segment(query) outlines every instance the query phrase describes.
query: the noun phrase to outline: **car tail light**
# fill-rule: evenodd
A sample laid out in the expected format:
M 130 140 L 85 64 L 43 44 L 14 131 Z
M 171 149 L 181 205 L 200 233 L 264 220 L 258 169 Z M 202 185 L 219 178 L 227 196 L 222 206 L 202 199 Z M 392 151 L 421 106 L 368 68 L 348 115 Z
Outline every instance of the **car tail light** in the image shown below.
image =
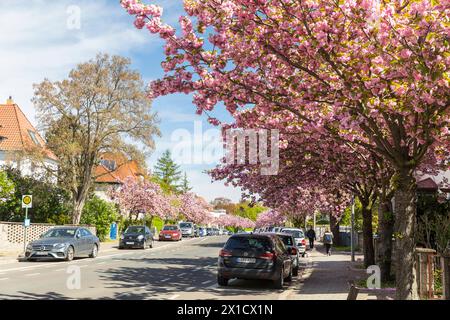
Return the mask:
M 303 246 L 306 246 L 306 241 L 304 238 L 301 242 Z
M 276 258 L 276 256 L 274 252 L 265 252 L 265 253 L 257 257 L 260 259 L 271 260 L 275 260 Z
M 231 257 L 232 255 L 233 254 L 229 251 L 224 249 L 222 249 L 219 254 L 220 257 Z
M 297 255 L 297 249 L 293 247 L 291 249 L 291 255 Z

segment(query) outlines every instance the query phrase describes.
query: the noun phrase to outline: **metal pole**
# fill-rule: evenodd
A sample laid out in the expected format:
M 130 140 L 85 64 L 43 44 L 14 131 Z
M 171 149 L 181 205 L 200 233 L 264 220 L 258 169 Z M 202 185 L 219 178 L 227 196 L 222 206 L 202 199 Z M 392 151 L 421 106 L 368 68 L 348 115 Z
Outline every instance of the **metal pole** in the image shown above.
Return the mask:
M 28 208 L 29 207 L 25 208 L 25 212 L 24 229 L 24 257 L 26 253 L 27 234 L 27 230 L 26 221 L 28 218 Z
M 355 260 L 355 256 L 354 239 L 354 233 L 355 215 L 355 201 L 354 196 L 352 196 L 352 200 L 351 217 L 351 261 L 354 262 Z

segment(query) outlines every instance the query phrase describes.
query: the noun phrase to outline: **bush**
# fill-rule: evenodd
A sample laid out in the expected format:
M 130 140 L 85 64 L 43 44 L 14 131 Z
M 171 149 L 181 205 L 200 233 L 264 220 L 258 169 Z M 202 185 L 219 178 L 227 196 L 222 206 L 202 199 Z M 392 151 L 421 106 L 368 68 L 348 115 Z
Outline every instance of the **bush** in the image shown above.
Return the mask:
M 28 215 L 33 223 L 54 223 L 59 224 L 70 223 L 71 206 L 70 197 L 68 192 L 51 183 L 45 181 L 45 176 L 38 179 L 28 176 L 22 176 L 20 172 L 16 169 L 9 168 L 5 168 L 2 175 L 6 174 L 8 180 L 12 182 L 15 186 L 14 191 L 7 200 L 0 205 L 0 221 L 11 221 L 16 222 L 23 221 L 24 217 L 24 211 L 21 207 L 21 203 L 22 195 L 29 194 L 33 195 L 33 207 L 28 210 Z
M 97 235 L 100 241 L 105 241 L 107 237 L 112 223 L 117 221 L 118 217 L 118 212 L 114 204 L 105 201 L 96 196 L 92 196 L 86 203 L 83 210 L 81 218 L 81 224 L 92 225 L 96 227 Z

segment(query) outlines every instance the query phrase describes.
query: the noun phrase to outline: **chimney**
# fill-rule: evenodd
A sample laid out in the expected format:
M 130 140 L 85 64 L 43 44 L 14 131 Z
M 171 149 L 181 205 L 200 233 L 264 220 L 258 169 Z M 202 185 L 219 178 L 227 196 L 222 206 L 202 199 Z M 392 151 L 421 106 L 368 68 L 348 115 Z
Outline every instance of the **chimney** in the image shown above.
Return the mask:
M 11 96 L 10 95 L 6 102 L 7 105 L 13 105 L 14 103 L 14 102 Z

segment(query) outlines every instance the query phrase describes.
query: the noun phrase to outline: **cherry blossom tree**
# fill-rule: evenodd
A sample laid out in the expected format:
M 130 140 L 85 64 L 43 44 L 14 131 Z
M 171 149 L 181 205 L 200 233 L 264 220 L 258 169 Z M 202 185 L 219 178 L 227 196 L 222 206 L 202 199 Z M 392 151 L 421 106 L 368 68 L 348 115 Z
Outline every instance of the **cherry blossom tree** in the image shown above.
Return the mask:
M 181 203 L 179 209 L 180 213 L 184 216 L 187 221 L 193 222 L 197 224 L 203 224 L 201 225 L 207 224 L 212 221 L 212 216 L 210 212 L 211 209 L 209 205 L 203 198 L 199 197 L 193 193 L 188 192 L 179 196 L 180 201 Z
M 151 83 L 150 89 L 152 98 L 177 92 L 194 93 L 194 101 L 198 113 L 211 111 L 221 101 L 232 115 L 244 108 L 253 108 L 261 118 L 272 114 L 271 121 L 288 118 L 296 122 L 325 130 L 337 138 L 356 144 L 390 163 L 394 171 L 395 242 L 398 262 L 396 271 L 397 299 L 416 298 L 414 266 L 416 191 L 415 173 L 418 167 L 432 157 L 444 162 L 450 149 L 449 128 L 449 70 L 450 66 L 449 45 L 449 32 L 450 0 L 385 1 L 380 4 L 374 0 L 331 1 L 319 0 L 292 1 L 284 0 L 264 1 L 236 0 L 185 0 L 184 6 L 188 16 L 180 17 L 181 34 L 161 20 L 162 9 L 154 5 L 146 5 L 136 0 L 121 0 L 122 6 L 131 14 L 136 16 L 136 28 L 146 28 L 166 41 L 164 50 L 167 57 L 162 66 L 167 75 Z M 218 124 L 220 120 L 211 118 L 211 123 Z M 380 5 L 374 14 L 375 3 Z M 436 156 L 427 157 L 431 152 Z
M 173 218 L 176 214 L 176 210 L 172 205 L 170 197 L 166 196 L 160 186 L 156 183 L 147 181 L 140 182 L 130 177 L 123 182 L 119 188 L 110 190 L 109 194 L 113 200 L 118 204 L 122 215 L 131 217 L 131 215 L 136 215 L 136 219 L 139 213 L 142 213 L 151 218 L 158 217 L 164 220 L 169 218 Z
M 247 218 L 245 218 L 238 216 L 227 214 L 226 214 L 218 217 L 219 218 L 214 219 L 213 223 L 223 227 L 231 227 L 237 229 L 243 229 L 254 228 L 255 226 L 255 222 Z
M 259 228 L 271 226 L 283 226 L 286 221 L 286 217 L 283 213 L 276 210 L 271 209 L 261 213 L 258 217 L 255 224 L 256 227 Z

